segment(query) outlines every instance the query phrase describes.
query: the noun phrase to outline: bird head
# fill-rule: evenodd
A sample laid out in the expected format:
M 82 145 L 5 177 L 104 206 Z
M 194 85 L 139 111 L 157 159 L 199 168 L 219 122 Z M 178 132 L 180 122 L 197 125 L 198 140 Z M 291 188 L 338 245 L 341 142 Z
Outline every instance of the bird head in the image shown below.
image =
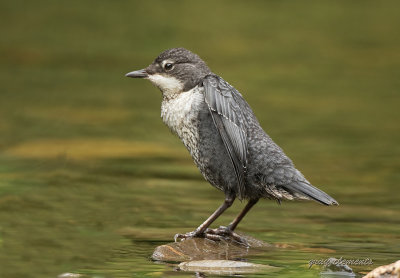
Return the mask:
M 172 48 L 163 52 L 146 68 L 139 70 L 130 72 L 125 75 L 128 77 L 149 79 L 153 84 L 159 88 L 165 97 L 172 98 L 182 92 L 188 91 L 198 85 L 205 76 L 211 73 L 211 72 L 207 65 L 199 56 L 184 48 Z

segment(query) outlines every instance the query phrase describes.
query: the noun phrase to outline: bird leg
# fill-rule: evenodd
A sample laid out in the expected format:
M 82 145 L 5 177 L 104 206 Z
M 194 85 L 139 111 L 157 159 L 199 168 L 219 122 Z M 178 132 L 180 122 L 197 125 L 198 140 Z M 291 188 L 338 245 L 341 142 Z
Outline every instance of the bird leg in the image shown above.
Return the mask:
M 205 233 L 205 232 L 210 225 L 228 208 L 232 205 L 235 199 L 235 198 L 230 196 L 226 196 L 223 204 L 205 221 L 194 231 L 184 234 L 176 234 L 174 237 L 175 242 L 179 239 L 183 239 L 195 237 L 207 237 Z
M 258 201 L 260 199 L 252 199 L 247 203 L 245 207 L 239 214 L 227 227 L 221 226 L 219 228 L 213 229 L 207 229 L 206 234 L 206 238 L 212 239 L 215 240 L 219 240 L 230 237 L 236 241 L 245 245 L 248 245 L 247 240 L 242 237 L 236 233 L 233 232 L 239 223 L 249 211 Z
M 228 225 L 228 229 L 232 231 L 235 230 L 235 229 L 239 223 L 250 210 L 258 201 L 260 199 L 251 199 L 246 205 L 245 207 L 233 221 Z

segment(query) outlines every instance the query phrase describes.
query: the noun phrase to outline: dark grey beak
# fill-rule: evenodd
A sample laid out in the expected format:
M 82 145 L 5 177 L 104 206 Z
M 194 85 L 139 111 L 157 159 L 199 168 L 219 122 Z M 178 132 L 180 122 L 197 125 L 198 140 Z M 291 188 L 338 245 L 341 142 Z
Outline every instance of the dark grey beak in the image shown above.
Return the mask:
M 145 69 L 143 69 L 139 70 L 130 72 L 125 75 L 126 77 L 139 78 L 144 78 L 148 77 L 148 74 Z

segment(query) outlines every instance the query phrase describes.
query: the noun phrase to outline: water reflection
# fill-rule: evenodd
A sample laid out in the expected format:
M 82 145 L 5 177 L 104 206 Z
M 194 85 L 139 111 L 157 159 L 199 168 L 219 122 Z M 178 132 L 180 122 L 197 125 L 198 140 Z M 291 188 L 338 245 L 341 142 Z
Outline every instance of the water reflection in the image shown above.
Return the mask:
M 219 205 L 221 193 L 203 181 L 189 159 L 169 154 L 165 157 L 146 155 L 147 157 L 113 158 L 93 160 L 85 159 L 70 159 L 63 157 L 10 160 L 6 158 L 8 169 L 2 174 L 11 183 L 25 190 L 20 192 L 4 193 L 0 198 L 1 241 L 3 250 L 8 250 L 7 254 L 1 253 L 1 260 L 14 267 L 7 269 L 13 273 L 24 272 L 19 266 L 23 265 L 34 271 L 40 271 L 44 264 L 49 274 L 68 272 L 104 277 L 120 277 L 118 273 L 137 273 L 145 275 L 175 276 L 177 264 L 158 264 L 151 260 L 151 256 L 156 247 L 171 242 L 175 233 L 189 230 L 206 217 L 213 208 Z M 381 221 L 392 220 L 396 212 L 387 208 L 347 205 L 344 197 L 344 204 L 334 211 L 312 203 L 284 203 L 280 206 L 273 202 L 262 201 L 237 230 L 269 243 L 278 244 L 278 248 L 261 249 L 256 252 L 239 249 L 227 249 L 225 253 L 217 252 L 209 257 L 192 257 L 196 259 L 245 259 L 249 262 L 277 267 L 280 275 L 285 276 L 294 271 L 314 275 L 322 271 L 318 266 L 308 270 L 308 260 L 329 257 L 365 258 L 374 250 L 374 263 L 381 263 L 399 253 L 395 243 L 398 239 L 399 225 L 386 225 L 384 230 L 378 223 L 367 220 L 380 217 Z M 227 224 L 243 206 L 239 201 L 214 225 Z M 33 172 L 30 165 L 40 165 Z M 355 272 L 366 268 L 355 266 Z M 197 246 L 200 251 L 207 246 Z M 356 215 L 359 220 L 353 224 Z M 332 275 L 325 271 L 322 275 Z M 63 267 L 58 266 L 63 261 Z

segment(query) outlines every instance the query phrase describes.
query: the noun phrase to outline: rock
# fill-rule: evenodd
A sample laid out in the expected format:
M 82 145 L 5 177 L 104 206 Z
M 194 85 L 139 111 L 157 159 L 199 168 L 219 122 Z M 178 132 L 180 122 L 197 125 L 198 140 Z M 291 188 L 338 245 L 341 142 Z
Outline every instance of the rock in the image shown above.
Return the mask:
M 397 261 L 391 264 L 378 267 L 373 270 L 363 277 L 364 278 L 400 278 L 400 260 Z
M 187 271 L 198 272 L 217 275 L 230 275 L 248 273 L 252 273 L 262 271 L 272 270 L 277 270 L 278 268 L 272 266 L 257 264 L 246 262 L 241 261 L 225 260 L 201 260 L 195 261 L 183 262 L 178 265 L 178 269 L 183 271 Z
M 332 278 L 339 277 L 355 277 L 356 275 L 353 271 L 348 265 L 340 263 L 340 259 L 333 258 L 329 258 L 328 260 L 327 258 L 327 263 L 324 267 L 324 271 L 320 273 L 321 278 L 322 277 Z
M 76 278 L 87 277 L 81 274 L 73 273 L 63 273 L 59 275 L 56 277 L 61 278 Z
M 165 245 L 157 246 L 152 256 L 152 259 L 160 261 L 177 262 L 192 260 L 228 260 L 237 258 L 241 258 L 249 254 L 249 252 L 255 253 L 262 248 L 270 248 L 274 246 L 264 242 L 248 236 L 244 236 L 250 246 L 245 246 L 239 243 L 232 241 L 214 241 L 203 238 L 191 238 L 178 242 L 174 242 Z

